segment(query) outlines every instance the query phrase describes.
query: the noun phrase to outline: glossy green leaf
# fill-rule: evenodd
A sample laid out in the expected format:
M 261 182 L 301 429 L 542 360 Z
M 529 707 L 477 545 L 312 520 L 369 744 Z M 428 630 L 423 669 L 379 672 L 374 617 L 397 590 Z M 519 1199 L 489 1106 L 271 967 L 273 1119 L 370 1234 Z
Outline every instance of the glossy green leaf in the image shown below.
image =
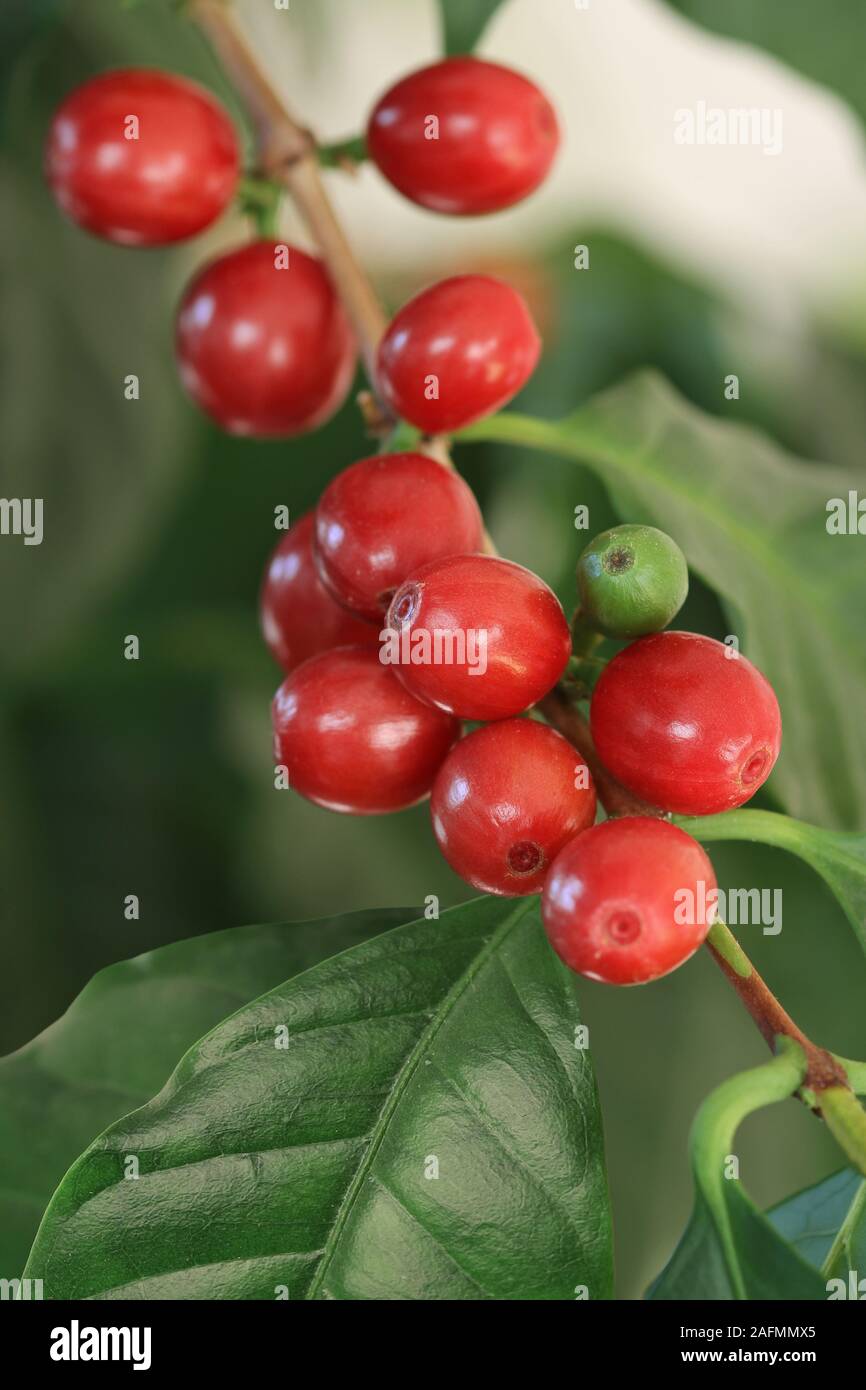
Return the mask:
M 469 53 L 476 47 L 487 25 L 500 4 L 502 0 L 439 0 L 444 50 L 448 56 Z
M 27 1276 L 43 1278 L 46 1298 L 262 1298 L 377 1300 L 572 1299 L 581 1285 L 593 1299 L 610 1296 L 611 1236 L 600 1122 L 592 1065 L 577 1033 L 579 1017 L 572 978 L 548 948 L 533 900 L 518 903 L 486 898 L 389 932 L 302 974 L 234 1015 L 190 1050 L 158 1098 L 109 1129 L 75 1164 L 53 1198 L 28 1262 Z
M 866 1181 L 854 1169 L 844 1169 L 821 1182 L 785 1200 L 768 1213 L 770 1221 L 783 1237 L 811 1264 L 822 1271 L 825 1278 L 841 1278 L 844 1282 L 844 1296 L 850 1296 L 849 1274 L 856 1274 L 857 1280 L 866 1279 Z M 839 1296 L 839 1288 L 833 1291 Z
M 415 909 L 382 909 L 305 923 L 248 926 L 209 934 L 152 951 L 99 972 L 60 1019 L 22 1049 L 0 1060 L 0 1277 L 14 1277 L 22 1270 L 43 1212 L 67 1168 L 104 1128 L 157 1093 L 187 1049 L 215 1024 L 259 994 L 325 958 L 417 915 Z
M 770 1061 L 722 1083 L 705 1101 L 696 1118 L 691 1137 L 691 1156 L 695 1188 L 695 1204 L 691 1220 L 668 1265 L 646 1294 L 652 1300 L 823 1299 L 826 1293 L 820 1276 L 778 1232 L 767 1217 L 754 1206 L 737 1178 L 728 1176 L 736 1131 L 743 1118 L 755 1110 L 791 1097 L 801 1082 L 805 1067 L 802 1051 L 790 1044 Z
M 713 816 L 694 818 L 675 818 L 682 828 L 705 843 L 729 840 L 743 840 L 767 844 L 793 852 L 818 873 L 825 881 L 842 907 L 862 946 L 866 951 L 866 835 L 825 830 L 776 813 L 749 809 L 742 809 Z
M 595 398 L 565 420 L 551 423 L 507 412 L 469 427 L 460 438 L 507 442 L 572 458 L 596 470 L 603 478 L 623 519 L 654 524 L 671 534 L 685 552 L 690 567 L 719 593 L 742 650 L 772 681 L 781 704 L 784 728 L 783 752 L 769 784 L 792 813 L 851 829 L 866 825 L 866 723 L 861 714 L 866 694 L 866 609 L 861 536 L 827 534 L 827 501 L 856 489 L 860 479 L 843 471 L 797 460 L 756 430 L 707 416 L 689 404 L 654 372 L 643 372 Z
M 763 48 L 806 76 L 826 86 L 847 100 L 862 117 L 866 115 L 866 93 L 863 82 L 864 16 L 861 0 L 821 0 L 821 23 L 817 23 L 813 0 L 725 0 L 668 0 L 673 7 L 689 18 L 719 34 Z

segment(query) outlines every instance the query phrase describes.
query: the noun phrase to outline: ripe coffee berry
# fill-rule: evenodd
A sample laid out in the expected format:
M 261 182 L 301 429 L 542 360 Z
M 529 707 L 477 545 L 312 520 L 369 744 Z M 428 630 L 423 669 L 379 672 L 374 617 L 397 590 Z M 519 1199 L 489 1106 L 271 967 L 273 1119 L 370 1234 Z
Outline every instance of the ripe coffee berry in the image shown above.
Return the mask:
M 534 369 L 540 353 L 540 339 L 523 298 L 509 284 L 485 275 L 461 275 L 438 282 L 409 301 L 395 316 L 378 347 L 378 379 L 383 394 L 397 415 L 429 434 L 454 431 L 502 407 L 522 388 Z
M 625 648 L 610 662 L 595 687 L 591 708 L 591 727 L 598 753 L 609 770 L 632 792 L 663 810 L 695 815 L 712 814 L 744 804 L 766 780 L 777 758 L 781 742 L 781 717 L 775 694 L 766 679 L 749 661 L 714 639 L 686 632 L 664 632 L 642 638 Z
M 302 251 L 269 241 L 256 241 L 209 263 L 189 284 L 178 311 L 176 349 L 181 379 L 192 399 L 230 433 L 263 437 L 289 437 L 318 427 L 336 411 L 344 399 L 353 378 L 356 356 L 354 339 L 346 317 L 322 264 Z
M 488 213 L 511 206 L 531 193 L 544 180 L 559 144 L 559 134 L 554 109 L 535 85 L 515 71 L 474 57 L 452 57 L 413 73 L 396 84 L 378 101 L 368 123 L 367 142 L 370 155 L 385 177 L 405 196 L 430 210 L 457 215 Z
M 586 764 L 567 741 L 553 729 L 529 719 L 510 719 L 488 725 L 461 739 L 448 754 L 437 775 L 431 798 L 432 823 L 438 844 L 449 864 L 460 876 L 481 891 L 510 897 L 540 892 L 551 862 L 567 842 L 593 823 L 597 798 Z
M 276 661 L 289 673 L 310 657 L 333 647 L 354 644 L 378 646 L 378 629 L 354 616 L 334 600 L 320 580 L 312 552 L 313 516 L 311 512 L 301 517 L 281 539 L 270 558 L 263 582 L 260 599 L 261 626 L 265 640 Z
M 613 638 L 631 638 L 661 630 L 671 621 L 683 604 L 688 592 L 688 572 L 684 554 L 672 539 L 656 528 L 642 525 L 622 525 L 598 535 L 583 551 L 578 561 L 577 574 L 581 619 L 598 631 Z
M 392 812 L 412 805 L 427 796 L 439 767 L 459 732 L 459 722 L 414 698 L 368 647 L 340 647 L 311 658 L 284 681 L 273 700 L 274 762 L 287 768 L 289 785 L 304 797 L 327 809 L 364 815 Z
M 555 951 L 572 970 L 591 979 L 616 985 L 642 984 L 667 974 L 688 959 L 702 943 L 712 923 L 704 904 L 715 901 L 716 879 L 710 860 L 697 842 L 671 823 L 649 817 L 625 817 L 594 826 L 567 844 L 554 861 L 545 884 L 541 908 L 545 929 Z
M 405 686 L 420 698 L 461 717 L 481 721 L 503 719 L 521 713 L 549 691 L 561 675 L 572 649 L 568 625 L 556 596 L 538 576 L 508 560 L 480 555 L 465 555 L 435 561 L 416 572 L 396 591 L 388 612 L 389 641 L 383 648 L 381 658 L 392 661 Z
M 397 453 L 364 459 L 341 472 L 324 491 L 316 509 L 315 548 L 323 580 L 342 603 L 371 620 L 382 621 L 395 589 L 405 577 L 425 563 L 452 554 L 476 551 L 481 548 L 483 529 L 480 511 L 471 490 L 454 470 L 420 453 Z
M 73 91 L 55 113 L 48 134 L 45 158 L 46 175 L 58 205 L 70 219 L 99 236 L 128 246 L 150 246 L 176 242 L 200 232 L 219 216 L 233 197 L 238 177 L 239 155 L 235 131 L 225 111 L 207 91 L 186 79 L 153 69 L 124 69 L 97 76 Z

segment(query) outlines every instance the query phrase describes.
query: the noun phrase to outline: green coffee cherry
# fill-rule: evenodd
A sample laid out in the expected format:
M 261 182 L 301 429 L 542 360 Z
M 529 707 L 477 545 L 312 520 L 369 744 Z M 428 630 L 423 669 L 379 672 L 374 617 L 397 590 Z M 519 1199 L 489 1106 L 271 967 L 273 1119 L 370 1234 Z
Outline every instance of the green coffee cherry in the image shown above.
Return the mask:
M 583 551 L 578 562 L 577 577 L 580 602 L 579 619 L 588 626 L 612 638 L 632 638 L 659 631 L 669 623 L 682 606 L 688 591 L 688 570 L 683 552 L 670 537 L 654 527 L 626 523 L 601 533 Z

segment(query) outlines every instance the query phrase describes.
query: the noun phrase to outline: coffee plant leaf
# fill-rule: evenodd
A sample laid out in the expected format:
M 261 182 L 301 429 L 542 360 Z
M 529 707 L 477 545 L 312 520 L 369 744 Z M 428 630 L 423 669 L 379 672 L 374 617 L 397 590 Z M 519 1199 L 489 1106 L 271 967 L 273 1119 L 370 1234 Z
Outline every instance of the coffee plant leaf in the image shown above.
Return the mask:
M 652 1300 L 824 1299 L 824 1285 L 817 1273 L 751 1201 L 740 1182 L 734 1143 L 737 1129 L 749 1113 L 792 1096 L 802 1080 L 806 1064 L 800 1049 L 789 1043 L 769 1062 L 730 1078 L 709 1095 L 698 1112 L 691 1135 L 690 1151 L 695 1189 L 695 1204 L 689 1224 L 669 1263 L 646 1294 Z
M 843 1288 L 834 1290 L 837 1297 L 852 1297 L 850 1275 L 854 1275 L 858 1301 L 866 1297 L 866 1180 L 853 1169 L 847 1168 L 783 1201 L 767 1213 L 772 1225 L 805 1260 L 816 1268 L 824 1271 L 826 1278 L 843 1279 Z M 861 1290 L 859 1286 L 861 1278 L 864 1282 Z
M 836 498 L 847 508 L 850 493 L 856 496 L 857 478 L 844 470 L 795 459 L 758 430 L 706 415 L 686 401 L 657 373 L 646 370 L 592 399 L 564 421 L 550 422 L 506 412 L 469 427 L 459 438 L 509 443 L 574 459 L 600 473 L 623 520 L 653 524 L 674 536 L 692 568 L 720 597 L 738 650 L 755 663 L 773 684 L 780 701 L 784 731 L 782 755 L 768 785 L 788 811 L 803 818 L 850 829 L 866 828 L 866 723 L 860 715 L 866 693 L 866 576 L 862 561 L 862 536 L 828 533 L 829 503 Z
M 737 1189 L 732 1195 L 737 1212 L 737 1230 L 754 1239 L 754 1256 L 782 1275 L 778 1288 L 793 1291 L 767 1294 L 763 1297 L 854 1298 L 866 1297 L 866 1282 L 860 1287 L 866 1268 L 866 1180 L 853 1170 L 847 1168 L 770 1208 L 763 1219 Z M 710 1214 L 699 1193 L 693 1217 L 672 1261 L 648 1293 L 651 1299 L 697 1298 L 706 1299 L 731 1299 L 731 1288 Z M 816 1279 L 809 1275 L 806 1295 L 797 1292 L 804 1277 L 801 1263 L 790 1265 L 791 1251 L 820 1278 L 821 1294 L 816 1293 Z M 782 1247 L 767 1233 L 766 1222 L 784 1243 Z M 830 1278 L 841 1282 L 830 1287 Z M 740 1248 L 748 1248 L 744 1238 Z
M 71 1168 L 52 1200 L 27 1263 L 26 1277 L 43 1279 L 45 1298 L 446 1300 L 607 1298 L 612 1288 L 611 1230 L 600 1118 L 592 1064 L 583 1044 L 573 979 L 550 951 L 535 902 L 483 898 L 374 938 L 309 970 L 243 1008 L 190 1049 L 159 1096 L 106 1131 Z
M 820 875 L 831 890 L 845 913 L 861 946 L 866 952 L 866 835 L 824 829 L 772 812 L 748 808 L 712 816 L 674 819 L 683 829 L 705 843 L 729 840 L 758 842 L 786 850 L 796 855 Z
M 312 922 L 258 925 L 219 931 L 157 949 L 99 971 L 60 1019 L 29 1043 L 0 1062 L 0 1277 L 16 1277 L 23 1267 L 45 1208 L 66 1170 L 103 1129 L 156 1094 L 188 1048 L 227 1015 L 285 979 L 380 932 L 417 916 L 416 908 L 371 910 Z
M 470 53 L 477 45 L 485 29 L 503 0 L 439 0 L 444 52 L 450 56 Z

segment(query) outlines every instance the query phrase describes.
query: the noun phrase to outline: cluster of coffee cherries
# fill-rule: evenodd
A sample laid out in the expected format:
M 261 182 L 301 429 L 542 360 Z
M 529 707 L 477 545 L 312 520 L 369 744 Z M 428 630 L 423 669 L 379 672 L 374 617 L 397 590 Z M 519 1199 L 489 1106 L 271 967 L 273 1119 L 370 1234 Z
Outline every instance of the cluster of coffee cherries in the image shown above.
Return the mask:
M 559 683 L 573 655 L 570 628 L 558 600 L 542 579 L 525 568 L 484 552 L 482 519 L 472 492 L 451 467 L 422 453 L 391 453 L 357 461 L 328 484 L 314 511 L 301 518 L 278 544 L 265 574 L 261 602 L 263 630 L 270 650 L 288 674 L 272 702 L 276 762 L 296 791 L 322 807 L 361 815 L 401 810 L 429 796 L 433 831 L 445 859 L 468 883 L 487 893 L 514 896 L 543 892 L 542 913 L 553 948 L 576 972 L 612 983 L 642 983 L 669 972 L 696 951 L 711 924 L 699 909 L 716 887 L 712 865 L 697 842 L 661 814 L 623 816 L 596 824 L 596 792 L 588 766 L 567 739 L 539 718 L 535 707 Z M 730 646 L 697 634 L 664 630 L 684 601 L 688 584 L 685 560 L 672 539 L 653 527 L 625 525 L 597 536 L 578 560 L 578 629 L 629 641 L 606 665 L 592 692 L 590 719 L 596 748 L 607 769 L 635 797 L 662 813 L 706 814 L 744 804 L 768 776 L 781 746 L 780 712 L 772 689 L 756 668 Z M 676 915 L 677 894 L 690 891 L 697 911 Z
M 397 811 L 429 797 L 434 834 L 447 861 L 468 883 L 487 893 L 516 896 L 541 892 L 544 923 L 555 950 L 577 972 L 613 983 L 639 983 L 664 975 L 696 951 L 710 923 L 676 919 L 676 893 L 691 890 L 701 903 L 716 886 L 712 866 L 698 843 L 666 819 L 667 813 L 707 814 L 743 804 L 767 778 L 780 749 L 780 716 L 772 689 L 747 659 L 705 636 L 664 630 L 685 601 L 686 563 L 673 540 L 651 527 L 623 525 L 596 538 L 579 558 L 577 631 L 627 641 L 594 685 L 590 714 L 594 745 L 607 771 L 652 812 L 597 821 L 596 790 L 587 764 L 564 737 L 538 717 L 537 705 L 558 685 L 572 659 L 572 632 L 557 598 L 538 575 L 489 553 L 477 500 L 452 467 L 421 447 L 362 459 L 338 475 L 278 544 L 265 575 L 260 605 L 266 642 L 287 675 L 272 704 L 276 760 L 296 792 L 331 810 L 364 815 Z M 340 407 L 354 375 L 357 345 L 327 272 L 316 258 L 272 239 L 256 239 L 203 266 L 185 292 L 178 311 L 176 345 L 181 380 L 194 400 L 227 431 L 254 437 L 287 437 L 315 428 Z M 61 209 L 83 228 L 124 246 L 155 246 L 187 239 L 212 224 L 237 194 L 240 166 L 237 137 L 225 110 L 197 85 L 167 73 L 141 69 L 109 72 L 77 88 L 54 115 L 47 143 L 46 174 Z M 381 172 L 403 194 L 431 212 L 482 215 L 511 206 L 535 190 L 548 172 L 560 139 L 554 109 L 534 84 L 514 71 L 473 58 L 453 58 L 408 75 L 381 98 L 369 118 L 366 148 Z M 534 370 L 541 344 L 525 303 L 512 287 L 493 277 L 463 274 L 430 286 L 398 311 L 379 345 L 375 386 L 392 413 L 428 438 L 457 430 L 509 402 Z
M 191 398 L 227 432 L 257 438 L 296 436 L 321 426 L 342 405 L 354 377 L 357 354 L 355 338 L 327 271 L 319 259 L 271 237 L 258 237 L 202 266 L 185 290 L 177 313 L 175 346 L 180 378 Z M 123 69 L 96 76 L 75 90 L 55 112 L 48 135 L 45 160 L 48 182 L 62 211 L 87 230 L 120 245 L 142 247 L 170 244 L 193 236 L 211 225 L 239 193 L 240 157 L 237 136 L 227 112 L 206 90 L 175 74 L 150 69 Z M 467 56 L 435 63 L 401 80 L 376 103 L 368 121 L 367 150 L 382 173 L 403 194 L 426 209 L 457 215 L 488 214 L 520 202 L 544 179 L 558 146 L 557 120 L 549 102 L 533 83 L 510 69 Z M 503 405 L 520 389 L 535 366 L 541 345 L 522 296 L 502 280 L 484 275 L 461 275 L 440 281 L 403 306 L 379 346 L 378 387 L 394 414 L 430 434 L 450 431 Z

